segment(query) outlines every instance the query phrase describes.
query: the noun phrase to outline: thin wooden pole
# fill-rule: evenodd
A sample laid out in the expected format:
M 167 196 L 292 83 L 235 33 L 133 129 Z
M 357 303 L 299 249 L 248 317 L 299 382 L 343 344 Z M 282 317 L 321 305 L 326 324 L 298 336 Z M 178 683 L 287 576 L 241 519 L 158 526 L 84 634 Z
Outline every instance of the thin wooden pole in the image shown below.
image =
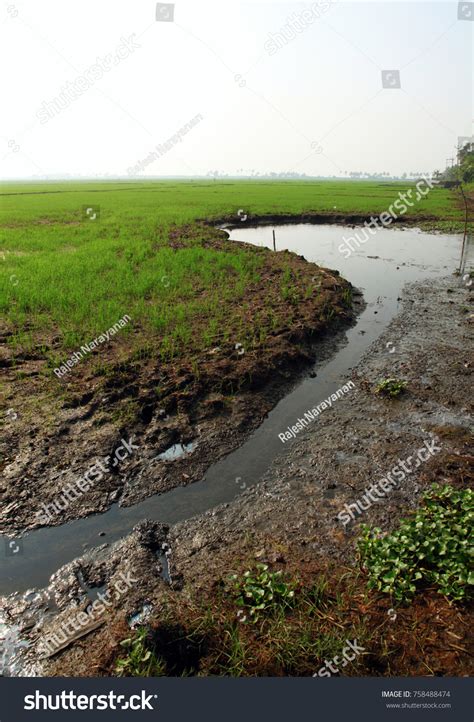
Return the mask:
M 274 228 L 272 232 L 273 234 L 273 250 L 276 251 L 276 243 L 275 236 L 275 232 Z
M 460 190 L 464 201 L 465 207 L 465 223 L 463 239 L 461 252 L 461 256 L 459 268 L 459 274 L 463 273 L 463 267 L 466 259 L 464 258 L 465 252 L 467 234 L 467 230 L 469 214 L 468 208 L 467 199 L 464 193 L 462 183 L 460 183 Z

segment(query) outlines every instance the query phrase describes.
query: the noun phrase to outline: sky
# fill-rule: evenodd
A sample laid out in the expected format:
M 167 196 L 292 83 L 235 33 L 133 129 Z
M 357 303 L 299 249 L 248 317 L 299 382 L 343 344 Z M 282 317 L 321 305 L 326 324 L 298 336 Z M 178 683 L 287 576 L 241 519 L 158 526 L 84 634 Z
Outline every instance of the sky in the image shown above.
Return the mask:
M 1 179 L 114 176 L 145 177 L 176 175 L 297 173 L 344 176 L 354 172 L 402 174 L 427 173 L 446 167 L 446 159 L 454 157 L 459 138 L 472 136 L 472 92 L 474 4 L 466 2 L 330 2 L 194 2 L 158 3 L 148 0 L 83 0 L 79 3 L 60 0 L 8 0 L 0 6 L 3 100 L 0 128 Z

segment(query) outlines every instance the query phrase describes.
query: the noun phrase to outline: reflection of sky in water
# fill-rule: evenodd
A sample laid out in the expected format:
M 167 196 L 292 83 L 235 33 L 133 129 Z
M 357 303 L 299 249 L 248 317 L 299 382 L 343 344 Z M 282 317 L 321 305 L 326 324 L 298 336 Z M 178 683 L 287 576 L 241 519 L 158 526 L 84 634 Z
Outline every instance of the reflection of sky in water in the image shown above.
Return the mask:
M 197 447 L 197 442 L 192 442 L 185 444 L 177 443 L 170 447 L 165 451 L 159 454 L 156 458 L 163 460 L 174 460 L 180 458 L 186 454 L 190 453 Z
M 369 238 L 347 258 L 338 249 L 339 245 L 356 234 L 362 241 L 365 237 L 362 229 L 338 226 L 302 224 L 275 227 L 277 251 L 287 249 L 303 255 L 309 261 L 340 271 L 341 275 L 372 296 L 398 294 L 401 286 L 406 282 L 437 275 L 444 270 L 446 275 L 454 271 L 459 261 L 460 247 L 460 235 L 425 234 L 415 229 L 402 230 L 398 229 L 378 230 L 372 237 L 367 230 Z M 231 231 L 230 238 L 272 248 L 272 226 L 263 226 L 255 229 L 238 228 Z M 404 264 L 402 273 L 396 273 L 396 267 Z
M 20 638 L 20 626 L 12 625 L 0 621 L 0 676 L 13 676 L 17 671 L 15 661 L 16 656 L 20 648 L 25 648 L 29 646 L 28 642 Z
M 287 249 L 304 256 L 307 260 L 332 269 L 336 269 L 355 286 L 362 290 L 368 307 L 359 319 L 358 331 L 363 330 L 375 338 L 381 330 L 379 326 L 388 322 L 398 306 L 397 300 L 405 283 L 453 273 L 459 264 L 462 236 L 454 234 L 450 235 L 428 234 L 415 229 L 379 229 L 373 236 L 367 230 L 368 240 L 357 248 L 355 243 L 350 244 L 356 249 L 348 258 L 338 248 L 347 239 L 354 238 L 356 233 L 360 241 L 365 239 L 364 229 L 339 226 L 302 224 L 277 226 L 275 230 L 277 251 Z M 262 226 L 257 228 L 238 228 L 231 231 L 230 238 L 272 248 L 272 226 Z M 365 326 L 370 318 L 370 328 Z

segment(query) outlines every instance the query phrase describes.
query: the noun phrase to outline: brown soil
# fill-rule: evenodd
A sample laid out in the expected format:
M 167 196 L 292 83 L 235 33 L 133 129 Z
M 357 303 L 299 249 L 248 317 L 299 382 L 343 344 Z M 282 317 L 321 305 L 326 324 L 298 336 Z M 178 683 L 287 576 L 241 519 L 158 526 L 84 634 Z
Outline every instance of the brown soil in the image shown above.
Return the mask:
M 293 633 L 293 644 L 299 644 L 303 635 L 315 638 L 323 636 L 334 637 L 334 650 L 342 647 L 347 639 L 355 639 L 366 649 L 359 659 L 343 671 L 346 676 L 465 676 L 474 671 L 469 658 L 474 651 L 471 630 L 474 619 L 473 611 L 457 608 L 431 590 L 417 597 L 410 606 L 393 609 L 389 599 L 366 593 L 363 578 L 355 576 L 350 568 L 331 568 L 307 559 L 295 558 L 289 549 L 285 554 L 274 552 L 261 557 L 280 560 L 272 565 L 272 569 L 282 569 L 286 576 L 299 579 L 299 589 L 310 589 L 317 579 L 326 579 L 326 585 L 314 615 L 299 618 L 296 612 L 288 612 L 285 624 Z M 226 657 L 231 651 L 225 631 L 237 626 L 241 642 L 250 651 L 244 674 L 254 676 L 312 676 L 324 663 L 324 657 L 304 652 L 295 660 L 277 658 L 282 651 L 277 627 L 236 623 L 235 608 L 225 597 L 222 580 L 198 597 L 191 597 L 165 589 L 155 601 L 160 611 L 149 627 L 150 646 L 167 663 L 167 675 L 180 675 L 184 672 L 206 676 L 225 673 Z M 115 675 L 117 659 L 125 655 L 120 642 L 131 635 L 122 611 L 108 617 L 106 626 L 50 662 L 49 674 L 64 676 Z
M 9 619 L 24 626 L 31 645 L 21 656 L 25 673 L 83 676 L 112 673 L 118 657 L 124 654 L 118 642 L 129 634 L 128 619 L 149 604 L 141 622 L 149 625 L 158 653 L 166 659 L 169 673 L 180 673 L 175 660 L 181 656 L 200 674 L 219 673 L 229 642 L 228 630 L 236 623 L 234 607 L 223 585 L 228 576 L 262 560 L 307 587 L 324 574 L 328 584 L 316 618 L 307 620 L 310 641 L 329 635 L 337 641 L 357 638 L 366 650 L 344 675 L 434 675 L 463 676 L 472 673 L 469 652 L 472 646 L 473 613 L 467 604 L 450 604 L 432 589 L 419 590 L 412 605 L 396 607 L 387 596 L 365 590 L 365 577 L 359 570 L 355 548 L 360 523 L 378 526 L 387 532 L 420 503 L 421 494 L 434 481 L 472 487 L 474 471 L 470 412 L 472 408 L 472 319 L 462 310 L 474 301 L 471 291 L 451 278 L 420 283 L 406 288 L 403 309 L 354 370 L 355 390 L 294 441 L 288 455 L 275 461 L 261 482 L 229 503 L 167 529 L 156 522 L 143 522 L 128 537 L 111 546 L 104 545 L 63 567 L 52 579 L 48 589 L 62 615 L 71 615 L 85 597 L 77 578 L 80 569 L 88 587 L 112 583 L 120 572 L 130 572 L 141 581 L 113 605 L 105 624 L 48 661 L 37 661 L 37 643 L 58 626 L 61 616 L 43 617 L 40 609 L 20 595 L 12 595 L 4 606 Z M 374 503 L 352 526 L 343 529 L 336 514 L 398 462 L 421 447 L 430 433 L 439 436 L 441 451 L 378 503 Z M 301 655 L 297 663 L 277 662 L 276 650 L 281 650 L 283 633 L 262 635 L 250 627 L 240 632 L 251 652 L 244 674 L 315 674 L 322 661 L 310 652 Z M 398 400 L 385 399 L 373 392 L 378 379 L 391 376 L 405 379 L 408 391 Z M 170 584 L 161 578 L 162 566 L 156 555 L 165 542 L 169 547 Z M 288 616 L 288 628 L 298 637 L 303 621 L 294 614 Z M 183 648 L 183 640 L 190 640 L 190 649 Z M 289 636 L 287 651 L 295 648 Z M 396 352 L 387 353 L 387 341 Z
M 280 224 L 295 224 L 308 223 L 317 225 L 321 224 L 360 225 L 366 223 L 370 223 L 372 218 L 379 216 L 375 212 L 371 215 L 356 213 L 318 213 L 310 211 L 299 214 L 262 214 L 255 216 L 248 214 L 246 220 L 243 222 L 236 223 L 235 217 L 226 216 L 212 220 L 212 224 L 219 224 L 223 226 L 236 227 L 243 227 L 247 226 L 254 227 L 259 225 Z M 402 216 L 398 218 L 394 218 L 391 225 L 397 225 L 409 227 L 418 227 L 420 224 L 429 223 L 435 224 L 440 221 L 439 216 L 427 214 L 415 214 L 408 216 Z
M 351 321 L 351 286 L 334 272 L 318 267 L 287 251 L 279 254 L 241 244 L 242 253 L 257 254 L 261 259 L 260 280 L 248 289 L 245 309 L 238 302 L 228 311 L 232 342 L 217 339 L 215 347 L 193 356 L 184 352 L 177 361 L 163 362 L 148 350 L 141 352 L 143 331 L 135 328 L 132 342 L 109 343 L 100 348 L 100 361 L 109 368 L 105 377 L 90 360 L 82 361 L 59 381 L 47 366 L 41 345 L 35 351 L 14 355 L 7 343 L 12 330 L 3 327 L 0 364 L 3 368 L 3 406 L 9 410 L 0 447 L 2 473 L 2 531 L 10 534 L 41 525 L 36 513 L 41 504 L 51 504 L 66 485 L 81 477 L 96 460 L 112 455 L 123 439 L 132 439 L 139 449 L 76 501 L 54 516 L 53 524 L 107 510 L 113 502 L 128 506 L 152 495 L 201 479 L 209 465 L 236 448 L 259 424 L 299 374 L 314 361 L 317 342 L 329 330 Z M 235 250 L 235 242 L 228 241 L 226 234 L 213 228 L 189 226 L 173 230 L 171 243 L 190 243 L 197 238 L 218 250 Z M 246 348 L 237 344 L 239 327 L 251 328 L 254 317 L 264 318 L 271 308 L 275 316 L 265 340 Z M 155 458 L 174 444 L 198 442 L 193 454 L 171 462 Z M 282 299 L 280 288 L 284 272 L 291 271 L 293 289 L 301 300 Z M 51 337 L 49 344 L 52 349 L 58 341 Z

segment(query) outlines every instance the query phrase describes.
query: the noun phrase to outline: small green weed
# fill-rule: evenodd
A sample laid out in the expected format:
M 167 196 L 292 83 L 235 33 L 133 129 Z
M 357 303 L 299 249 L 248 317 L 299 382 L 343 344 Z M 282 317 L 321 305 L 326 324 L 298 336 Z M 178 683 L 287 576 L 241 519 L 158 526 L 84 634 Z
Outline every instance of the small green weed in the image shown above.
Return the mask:
M 405 381 L 393 378 L 388 378 L 380 381 L 376 389 L 376 393 L 392 398 L 396 398 L 400 396 L 405 390 L 407 385 Z
M 261 616 L 270 615 L 276 612 L 287 609 L 293 605 L 294 601 L 296 584 L 282 580 L 282 571 L 270 572 L 267 564 L 257 563 L 255 569 L 246 571 L 242 577 L 233 574 L 230 578 L 232 584 L 236 603 L 239 607 L 238 616 L 241 622 L 248 621 L 255 622 L 259 620 Z
M 146 628 L 138 628 L 134 636 L 121 641 L 120 645 L 126 649 L 128 653 L 126 657 L 118 659 L 116 666 L 116 672 L 118 676 L 130 676 L 149 677 L 164 676 L 166 672 L 165 662 L 154 654 L 148 647 L 148 632 Z
M 342 299 L 343 303 L 346 307 L 350 307 L 352 305 L 353 297 L 352 292 L 352 288 L 350 287 L 345 287 L 342 293 Z

